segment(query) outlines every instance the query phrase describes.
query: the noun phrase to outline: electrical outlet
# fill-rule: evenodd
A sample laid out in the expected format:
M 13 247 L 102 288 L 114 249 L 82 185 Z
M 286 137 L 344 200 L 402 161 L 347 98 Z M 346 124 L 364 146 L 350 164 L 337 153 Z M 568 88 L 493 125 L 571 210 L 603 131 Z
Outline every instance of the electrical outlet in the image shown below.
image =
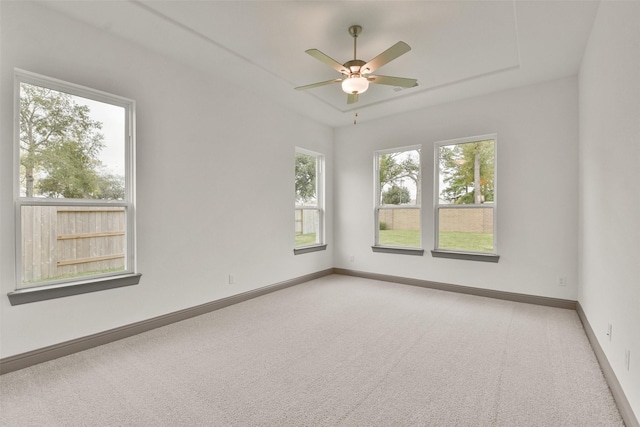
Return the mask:
M 349 257 L 349 261 L 351 262 L 354 262 L 355 258 L 354 255 L 352 255 Z
M 558 285 L 563 287 L 567 285 L 567 277 L 565 276 L 560 276 L 558 279 Z
M 612 339 L 612 324 L 608 324 L 607 331 L 607 333 L 606 334 L 610 342 Z
M 228 284 L 235 284 L 235 278 L 233 274 L 229 274 L 228 279 Z
M 631 370 L 630 369 L 630 350 L 625 350 L 625 366 L 627 371 Z

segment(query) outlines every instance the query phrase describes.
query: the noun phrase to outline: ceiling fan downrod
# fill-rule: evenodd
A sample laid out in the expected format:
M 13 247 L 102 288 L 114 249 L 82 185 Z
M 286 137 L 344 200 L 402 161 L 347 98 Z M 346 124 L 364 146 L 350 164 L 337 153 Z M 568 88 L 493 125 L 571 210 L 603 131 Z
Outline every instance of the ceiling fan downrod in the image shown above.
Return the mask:
M 353 60 L 348 61 L 343 65 L 349 69 L 349 74 L 344 74 L 345 78 L 354 77 L 359 77 L 361 73 L 361 68 L 366 62 L 357 59 L 357 39 L 358 35 L 362 32 L 362 27 L 359 25 L 352 25 L 348 30 L 350 35 L 354 38 L 354 56 Z
M 354 55 L 353 59 L 356 60 L 357 58 L 356 54 L 357 38 L 360 33 L 361 33 L 362 29 L 363 28 L 359 25 L 352 25 L 348 30 L 350 35 L 354 38 Z

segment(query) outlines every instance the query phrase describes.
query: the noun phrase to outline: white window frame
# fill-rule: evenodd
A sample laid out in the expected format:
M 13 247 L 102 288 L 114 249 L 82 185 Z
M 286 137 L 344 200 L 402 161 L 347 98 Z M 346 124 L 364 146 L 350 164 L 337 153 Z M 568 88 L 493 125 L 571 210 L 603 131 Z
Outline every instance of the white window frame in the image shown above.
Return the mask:
M 324 154 L 299 147 L 295 147 L 295 155 L 301 154 L 314 157 L 316 161 L 316 202 L 315 206 L 305 205 L 298 205 L 296 199 L 294 205 L 294 215 L 296 210 L 308 210 L 317 212 L 318 216 L 318 223 L 317 242 L 308 245 L 300 246 L 295 246 L 295 226 L 294 229 L 294 255 L 318 251 L 326 249 L 325 236 L 325 228 L 324 223 L 325 219 L 324 204 L 324 180 L 325 175 L 324 171 L 325 165 Z M 294 200 L 295 198 L 295 187 L 294 189 Z
M 414 255 L 422 255 L 424 252 L 423 246 L 422 193 L 421 189 L 422 179 L 422 145 L 407 146 L 375 151 L 373 156 L 374 168 L 374 243 L 371 249 L 375 252 L 379 252 Z M 418 188 L 419 200 L 416 200 L 416 205 L 387 205 L 381 204 L 380 195 L 381 197 L 380 176 L 380 158 L 382 155 L 412 151 L 419 151 L 419 164 L 420 168 L 418 182 L 417 184 Z M 380 234 L 379 225 L 380 209 L 416 209 L 420 212 L 419 216 L 420 222 L 420 247 L 407 247 L 383 245 L 380 244 Z
M 19 304 L 129 285 L 138 283 L 140 275 L 136 273 L 135 190 L 135 101 L 119 96 L 19 69 L 14 70 L 14 172 L 15 228 L 16 290 L 8 295 L 12 304 Z M 20 83 L 43 87 L 100 102 L 125 108 L 125 200 L 70 199 L 54 198 L 24 197 L 20 195 Z M 21 212 L 23 206 L 58 206 L 121 207 L 125 209 L 125 236 L 126 242 L 125 269 L 121 271 L 56 280 L 50 280 L 34 285 L 23 285 L 22 280 L 22 235 Z M 74 289 L 65 291 L 65 286 Z
M 498 251 L 498 231 L 497 227 L 498 211 L 498 182 L 497 167 L 498 139 L 497 134 L 491 134 L 440 141 L 434 144 L 434 170 L 435 174 L 434 179 L 434 249 L 431 254 L 435 257 L 461 259 L 477 261 L 498 262 L 499 258 Z M 494 140 L 494 199 L 492 204 L 466 204 L 460 205 L 440 203 L 440 147 L 446 146 L 485 141 L 488 140 Z M 493 208 L 493 252 L 478 252 L 447 249 L 439 249 L 439 211 L 441 208 L 454 209 L 458 208 L 475 209 L 480 209 Z

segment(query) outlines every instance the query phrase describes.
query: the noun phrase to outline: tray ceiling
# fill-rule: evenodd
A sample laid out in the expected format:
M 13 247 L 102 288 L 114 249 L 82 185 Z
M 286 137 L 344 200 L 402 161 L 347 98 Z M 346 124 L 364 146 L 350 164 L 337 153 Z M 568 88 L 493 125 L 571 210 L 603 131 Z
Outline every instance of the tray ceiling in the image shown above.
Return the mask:
M 356 110 L 363 121 L 490 92 L 576 74 L 598 6 L 596 1 L 416 1 L 151 1 L 46 1 L 46 6 L 207 73 L 241 87 L 330 126 L 339 126 L 351 123 Z M 347 28 L 355 23 L 364 28 L 358 40 L 358 59 L 368 61 L 400 40 L 409 44 L 412 50 L 376 71 L 376 74 L 418 78 L 418 87 L 404 89 L 374 84 L 360 96 L 358 104 L 346 105 L 346 95 L 337 84 L 296 92 L 293 87 L 341 77 L 338 72 L 306 54 L 305 49 L 316 48 L 342 63 L 353 58 L 353 41 Z

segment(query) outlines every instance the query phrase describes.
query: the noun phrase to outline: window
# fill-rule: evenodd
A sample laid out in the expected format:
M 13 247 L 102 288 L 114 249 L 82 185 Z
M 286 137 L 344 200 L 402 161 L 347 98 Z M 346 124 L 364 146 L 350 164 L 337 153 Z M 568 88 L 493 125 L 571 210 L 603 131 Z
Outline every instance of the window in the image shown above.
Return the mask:
M 407 147 L 403 148 L 376 152 L 374 158 L 375 170 L 375 240 L 374 251 L 416 254 L 422 255 L 421 244 L 421 188 L 420 184 L 421 176 L 420 147 Z M 391 247 L 393 250 L 384 250 Z
M 134 225 L 134 176 L 133 172 L 134 134 L 134 101 L 31 73 L 17 70 L 16 75 L 16 156 L 16 232 L 18 289 L 84 282 L 101 281 L 108 287 L 134 284 L 129 280 L 109 284 L 109 278 L 135 276 Z
M 295 229 L 295 246 L 294 253 L 297 254 L 316 251 L 325 249 L 323 230 L 324 217 L 323 206 L 323 155 L 299 148 L 296 148 L 295 159 L 295 215 L 294 219 Z
M 496 135 L 481 136 L 437 143 L 435 147 L 436 152 L 435 233 L 435 247 L 434 256 L 440 256 L 471 259 L 497 262 L 496 225 Z M 468 256 L 449 256 L 453 253 L 468 254 Z

